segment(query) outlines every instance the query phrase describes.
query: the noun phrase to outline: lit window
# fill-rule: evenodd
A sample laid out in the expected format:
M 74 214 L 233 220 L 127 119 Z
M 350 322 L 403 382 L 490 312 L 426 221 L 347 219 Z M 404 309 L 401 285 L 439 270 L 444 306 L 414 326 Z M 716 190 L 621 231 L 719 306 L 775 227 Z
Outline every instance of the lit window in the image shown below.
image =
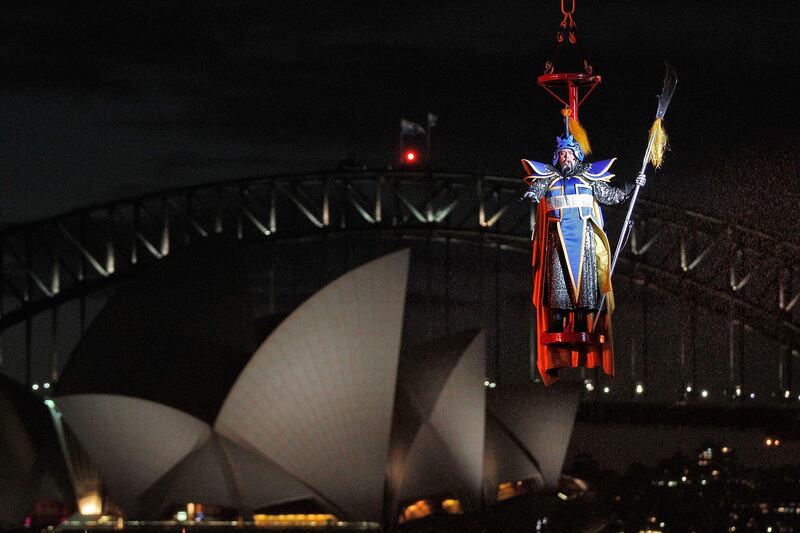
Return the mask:
M 426 517 L 432 514 L 432 510 L 428 502 L 424 500 L 420 500 L 404 508 L 401 513 L 400 518 L 401 523 Z
M 253 516 L 253 524 L 260 527 L 277 526 L 297 526 L 301 527 L 328 526 L 339 523 L 339 519 L 336 516 L 328 514 L 283 514 L 277 515 L 257 514 Z M 236 526 L 236 521 L 231 524 Z
M 441 506 L 444 511 L 449 514 L 459 514 L 463 513 L 460 501 L 456 499 L 446 499 L 442 501 Z
M 79 498 L 78 503 L 78 507 L 80 514 L 85 516 L 90 515 L 99 515 L 102 511 L 102 500 L 98 492 L 92 492 Z

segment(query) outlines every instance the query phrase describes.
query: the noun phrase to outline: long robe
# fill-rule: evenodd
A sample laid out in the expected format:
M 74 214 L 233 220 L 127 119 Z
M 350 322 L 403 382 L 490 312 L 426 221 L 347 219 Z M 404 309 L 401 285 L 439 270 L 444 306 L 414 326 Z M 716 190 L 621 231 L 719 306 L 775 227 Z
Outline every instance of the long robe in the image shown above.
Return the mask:
M 557 219 L 541 203 L 537 210 L 536 225 L 533 237 L 533 304 L 536 310 L 537 332 L 537 367 L 546 386 L 558 381 L 558 368 L 601 366 L 606 374 L 614 375 L 611 317 L 615 306 L 610 277 L 611 249 L 603 229 L 603 219 L 599 203 L 610 205 L 624 201 L 628 195 L 624 190 L 613 187 L 608 182 L 614 176 L 607 171 L 614 159 L 591 164 L 582 164 L 569 176 L 578 178 L 592 190 L 592 206 L 581 209 L 582 235 L 577 239 L 580 257 L 576 263 L 575 242 L 569 251 L 564 234 L 575 233 L 574 229 L 561 228 L 560 212 Z M 544 344 L 542 336 L 549 324 L 552 309 L 568 309 L 595 310 L 603 293 L 606 297 L 606 311 L 594 332 L 605 337 L 604 344 L 567 347 L 555 344 Z M 523 165 L 530 175 L 524 179 L 534 193 L 533 201 L 538 201 L 545 197 L 549 189 L 565 176 L 550 165 L 524 160 Z M 575 219 L 569 223 L 574 228 Z

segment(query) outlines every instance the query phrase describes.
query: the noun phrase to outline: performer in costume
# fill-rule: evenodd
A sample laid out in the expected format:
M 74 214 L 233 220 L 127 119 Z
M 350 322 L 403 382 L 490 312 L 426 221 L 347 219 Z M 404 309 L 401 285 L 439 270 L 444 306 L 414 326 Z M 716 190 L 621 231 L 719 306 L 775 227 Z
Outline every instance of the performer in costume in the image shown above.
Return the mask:
M 610 274 L 611 255 L 610 248 L 603 226 L 603 216 L 599 204 L 615 205 L 628 198 L 634 186 L 629 184 L 623 190 L 610 184 L 613 175 L 608 171 L 616 158 L 590 163 L 584 162 L 584 151 L 568 130 L 563 137 L 559 137 L 551 165 L 523 159 L 522 164 L 528 176 L 524 179 L 528 187 L 522 198 L 539 204 L 533 242 L 534 305 L 537 317 L 537 365 L 545 384 L 549 385 L 558 379 L 558 369 L 582 366 L 590 367 L 602 366 L 607 374 L 613 375 L 613 349 L 611 335 L 611 316 L 614 305 Z M 550 335 L 558 332 L 585 333 L 580 343 L 562 342 L 565 337 Z M 607 311 L 602 317 L 601 323 L 593 324 L 602 294 L 606 297 Z M 640 174 L 635 183 L 644 187 L 645 177 Z

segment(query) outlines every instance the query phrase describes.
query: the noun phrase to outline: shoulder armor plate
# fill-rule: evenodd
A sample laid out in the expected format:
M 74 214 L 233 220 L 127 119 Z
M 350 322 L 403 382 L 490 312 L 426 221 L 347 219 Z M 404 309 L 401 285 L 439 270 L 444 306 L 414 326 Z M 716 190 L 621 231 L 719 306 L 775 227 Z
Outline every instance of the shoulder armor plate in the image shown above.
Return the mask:
M 587 169 L 582 173 L 584 177 L 592 181 L 599 180 L 604 181 L 608 181 L 615 175 L 607 171 L 617 159 L 615 158 L 590 163 Z
M 523 179 L 530 186 L 535 180 L 554 177 L 558 174 L 548 165 L 544 163 L 530 160 L 522 159 L 521 162 L 524 169 L 528 176 Z

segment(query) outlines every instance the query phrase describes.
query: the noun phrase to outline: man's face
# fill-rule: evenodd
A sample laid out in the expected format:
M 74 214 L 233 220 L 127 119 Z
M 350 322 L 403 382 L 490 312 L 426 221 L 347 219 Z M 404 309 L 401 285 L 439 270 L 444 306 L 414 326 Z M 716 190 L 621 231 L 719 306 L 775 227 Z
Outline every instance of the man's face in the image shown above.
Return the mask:
M 572 169 L 575 165 L 577 161 L 574 154 L 572 150 L 568 149 L 563 149 L 558 152 L 558 166 L 563 169 Z

